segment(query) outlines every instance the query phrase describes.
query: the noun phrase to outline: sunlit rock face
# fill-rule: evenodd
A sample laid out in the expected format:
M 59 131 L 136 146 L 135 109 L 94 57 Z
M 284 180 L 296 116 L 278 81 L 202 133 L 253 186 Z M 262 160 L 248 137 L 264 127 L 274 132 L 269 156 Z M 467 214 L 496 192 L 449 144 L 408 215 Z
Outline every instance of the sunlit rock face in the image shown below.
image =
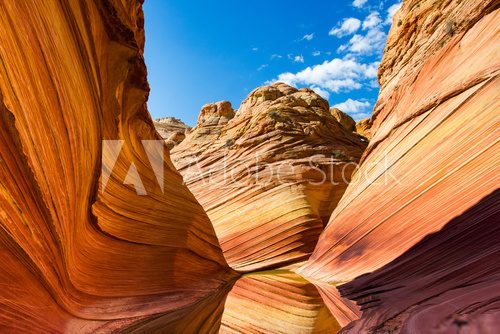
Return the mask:
M 356 123 L 353 118 L 339 109 L 337 108 L 332 107 L 331 109 L 330 107 L 330 112 L 341 125 L 347 130 L 351 131 L 355 131 L 355 127 Z
M 368 139 L 371 139 L 371 129 L 372 123 L 370 118 L 366 118 L 359 121 L 355 124 L 355 131 L 359 134 L 363 136 Z
M 496 1 L 405 1 L 402 8 L 395 16 L 379 72 L 381 91 L 372 119 L 372 138 L 350 185 L 336 208 L 309 261 L 298 272 L 302 275 L 326 282 L 347 282 L 361 275 L 378 270 L 373 274 L 361 277 L 345 287 L 344 292 L 349 297 L 357 300 L 367 312 L 363 313 L 363 323 L 353 333 L 387 325 L 410 332 L 429 332 L 422 328 L 453 330 L 452 318 L 456 313 L 471 314 L 471 323 L 486 325 L 490 312 L 498 312 L 498 288 L 493 289 L 498 279 L 498 268 L 490 260 L 491 254 L 499 255 L 499 231 L 475 227 L 491 223 L 491 209 L 498 215 L 498 201 L 484 200 L 498 188 L 498 140 L 500 69 L 498 36 L 500 15 Z M 453 234 L 446 233 L 446 226 L 453 225 L 455 218 L 464 222 Z M 432 233 L 424 248 L 416 245 Z M 423 296 L 437 298 L 430 302 L 423 302 Z M 487 285 L 490 289 L 490 297 L 484 294 Z M 475 214 L 466 214 L 472 208 L 476 208 Z M 460 247 L 455 240 L 463 240 Z M 397 315 L 397 320 L 388 320 Z
M 161 140 L 144 105 L 149 91 L 143 57 L 144 35 L 142 10 L 140 1 L 48 1 L 0 1 L 0 174 L 0 331 L 41 333 L 110 331 L 155 319 L 166 313 L 170 321 L 199 301 L 216 296 L 220 287 L 233 280 L 235 274 L 227 265 L 209 219 L 194 197 L 182 183 L 182 178 L 172 165 L 167 150 L 161 147 L 150 157 L 143 140 Z M 133 165 L 147 194 L 140 196 L 135 185 L 125 184 L 126 174 L 133 177 L 127 181 L 139 181 L 130 171 Z M 114 165 L 112 154 L 101 140 L 120 140 Z M 157 178 L 157 166 L 164 179 Z M 106 178 L 103 171 L 111 173 Z
M 234 111 L 229 103 L 224 101 L 203 107 L 197 124 L 184 141 L 173 149 L 172 158 L 189 188 L 207 212 L 214 226 L 226 259 L 232 268 L 246 272 L 306 259 L 313 249 L 323 227 L 343 193 L 366 144 L 362 138 L 343 128 L 331 114 L 327 102 L 311 90 L 299 89 L 280 83 L 258 88 L 249 94 L 238 110 Z

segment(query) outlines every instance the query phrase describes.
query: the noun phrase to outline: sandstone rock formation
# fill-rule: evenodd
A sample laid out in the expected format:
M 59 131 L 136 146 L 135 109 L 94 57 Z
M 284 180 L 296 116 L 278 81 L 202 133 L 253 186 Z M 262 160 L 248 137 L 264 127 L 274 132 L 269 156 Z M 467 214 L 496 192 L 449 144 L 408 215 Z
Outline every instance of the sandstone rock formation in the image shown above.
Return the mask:
M 359 121 L 355 124 L 355 131 L 359 134 L 363 136 L 368 139 L 371 139 L 372 135 L 371 129 L 372 125 L 371 119 L 370 118 L 366 118 Z
M 340 109 L 332 107 L 331 109 L 330 107 L 330 112 L 335 118 L 343 127 L 349 131 L 355 131 L 356 121 L 355 123 L 354 119 L 347 114 L 341 111 Z
M 243 276 L 236 283 L 227 297 L 224 311 L 220 333 L 321 333 L 327 334 L 336 333 L 340 328 L 338 321 L 334 318 L 323 301 L 315 286 L 298 275 L 288 271 L 278 270 L 256 273 Z
M 162 316 L 165 327 L 203 300 L 215 298 L 220 288 L 233 280 L 236 275 L 226 264 L 210 221 L 173 166 L 166 150 L 147 151 L 148 140 L 160 140 L 144 105 L 149 91 L 143 57 L 144 35 L 141 2 L 132 0 L 84 1 L 0 1 L 0 176 L 0 310 L 0 331 L 22 333 L 107 332 L 139 323 L 143 325 Z M 148 195 L 138 195 L 136 186 L 123 183 L 139 182 L 138 174 Z M 118 151 L 109 151 L 103 140 L 116 140 Z M 157 171 L 164 176 L 158 180 Z
M 454 331 L 458 325 L 493 330 L 498 318 L 498 265 L 493 263 L 492 257 L 498 257 L 500 240 L 491 216 L 498 215 L 498 199 L 487 197 L 498 188 L 498 143 L 500 68 L 498 40 L 500 12 L 496 1 L 451 1 L 405 1 L 401 10 L 396 14 L 379 71 L 381 91 L 373 116 L 372 138 L 350 185 L 333 213 L 329 223 L 308 263 L 298 270 L 301 275 L 329 283 L 347 282 L 361 275 L 357 280 L 342 287 L 343 293 L 359 302 L 365 312 L 352 333 L 369 330 L 385 332 L 390 329 L 407 332 Z
M 214 226 L 226 259 L 232 268 L 242 271 L 256 270 L 303 260 L 310 254 L 323 227 L 344 191 L 351 174 L 366 145 L 358 136 L 343 128 L 330 113 L 327 102 L 311 90 L 307 89 L 298 90 L 282 83 L 259 87 L 249 94 L 235 113 L 228 102 L 220 102 L 203 107 L 197 124 L 186 139 L 172 150 L 172 156 L 174 163 L 184 177 L 184 181 L 207 212 Z
M 171 149 L 176 145 L 178 145 L 181 141 L 185 139 L 186 134 L 191 128 L 180 120 L 176 118 L 172 117 L 165 117 L 163 118 L 155 119 L 153 122 L 156 130 L 163 139 L 165 139 L 167 147 Z
M 340 124 L 330 111 L 326 101 L 309 89 L 297 89 L 279 83 L 255 89 L 235 111 L 227 100 L 203 106 L 198 122 L 186 139 L 172 149 L 173 162 L 145 107 L 149 89 L 143 57 L 144 37 L 141 0 L 0 1 L 0 331 L 8 333 L 277 333 L 333 333 L 341 328 L 344 333 L 495 333 L 500 326 L 500 253 L 498 141 L 500 69 L 498 40 L 500 15 L 497 1 L 408 0 L 395 18 L 379 73 L 381 92 L 372 119 L 360 123 L 356 130 L 372 138 L 365 151 L 366 141 Z M 234 271 L 255 271 L 270 267 L 274 270 L 242 275 Z

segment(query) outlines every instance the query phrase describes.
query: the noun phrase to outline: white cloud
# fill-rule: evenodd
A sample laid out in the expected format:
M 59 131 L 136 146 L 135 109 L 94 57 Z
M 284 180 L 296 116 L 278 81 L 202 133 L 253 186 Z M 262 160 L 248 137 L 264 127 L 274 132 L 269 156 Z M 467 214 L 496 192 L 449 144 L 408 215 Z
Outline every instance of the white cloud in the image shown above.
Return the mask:
M 363 31 L 364 30 L 375 28 L 379 26 L 382 22 L 379 12 L 375 11 L 374 11 L 367 16 L 363 22 L 362 27 Z
M 322 97 L 327 100 L 329 99 L 330 93 L 328 91 L 314 85 L 309 88 L 313 90 Z
M 349 98 L 345 101 L 341 103 L 336 104 L 333 106 L 347 113 L 351 116 L 357 121 L 361 119 L 366 118 L 371 116 L 370 110 L 372 105 L 367 101 L 363 100 L 354 100 Z
M 312 34 L 307 34 L 303 36 L 302 40 L 306 40 L 309 41 L 313 39 L 314 37 L 314 33 L 310 33 Z
M 361 8 L 367 1 L 368 0 L 354 0 L 352 3 L 353 6 L 357 8 Z
M 257 52 L 259 49 L 257 47 L 253 47 L 251 50 L 254 52 Z
M 361 25 L 361 29 L 366 32 L 362 33 L 358 32 L 359 26 L 356 30 L 357 33 L 353 35 L 347 43 L 339 46 L 337 50 L 338 53 L 348 52 L 360 55 L 366 55 L 381 54 L 383 51 L 386 43 L 387 35 L 385 31 L 385 26 L 392 23 L 392 17 L 401 6 L 401 2 L 394 4 L 387 9 L 387 17 L 384 21 L 378 11 L 372 11 L 363 21 Z
M 372 89 L 373 88 L 377 89 L 380 88 L 380 86 L 378 82 L 378 80 L 373 80 L 369 82 L 369 85 Z
M 394 4 L 387 9 L 387 17 L 385 21 L 386 24 L 392 24 L 392 21 L 393 17 L 397 11 L 401 8 L 402 4 L 402 2 L 400 2 L 395 4 Z
M 310 67 L 310 66 L 299 72 L 295 73 L 286 72 L 279 75 L 274 81 L 280 81 L 295 86 L 301 85 L 306 86 L 314 86 L 332 92 L 337 93 L 343 91 L 349 91 L 362 88 L 362 86 L 377 77 L 378 62 L 366 64 L 359 63 L 357 60 L 351 57 L 346 57 L 342 59 L 338 58 Z
M 272 54 L 271 57 L 271 59 L 279 59 L 283 57 L 279 54 Z
M 270 65 L 266 64 L 262 64 L 264 65 L 259 66 L 257 70 L 260 71 L 268 67 Z
M 364 34 L 354 34 L 347 43 L 340 46 L 337 50 L 337 52 L 341 52 L 348 51 L 360 55 L 364 55 L 381 54 L 384 49 L 387 37 L 386 33 L 383 30 L 383 23 L 381 18 L 379 12 L 373 11 L 363 20 L 362 29 L 368 31 Z
M 370 29 L 366 35 L 361 35 L 357 34 L 352 37 L 349 42 L 347 48 L 349 51 L 360 54 L 368 55 L 376 53 L 381 53 L 385 46 L 387 36 L 384 32 L 378 29 Z
M 304 57 L 302 55 L 298 55 L 294 57 L 293 61 L 295 62 L 304 63 Z
M 313 51 L 312 54 L 314 57 L 320 56 L 321 54 L 321 52 L 319 51 Z
M 344 44 L 345 45 L 340 45 L 337 50 L 338 53 L 342 53 L 344 51 L 348 48 L 348 45 Z
M 329 32 L 329 35 L 335 36 L 339 38 L 343 37 L 344 36 L 352 34 L 357 31 L 360 27 L 362 22 L 358 19 L 354 18 L 350 17 L 352 18 L 345 18 L 341 24 L 337 24 L 337 27 L 332 28 Z

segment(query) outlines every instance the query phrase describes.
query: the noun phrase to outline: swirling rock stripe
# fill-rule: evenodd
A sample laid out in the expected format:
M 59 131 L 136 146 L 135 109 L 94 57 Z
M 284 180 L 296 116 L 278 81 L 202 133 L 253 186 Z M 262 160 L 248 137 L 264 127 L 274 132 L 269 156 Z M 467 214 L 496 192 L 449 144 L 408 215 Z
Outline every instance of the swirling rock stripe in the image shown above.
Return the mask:
M 171 163 L 166 150 L 158 155 L 165 175 L 165 192 L 161 191 L 141 140 L 160 140 L 145 107 L 145 102 L 149 91 L 143 57 L 144 35 L 141 1 L 59 1 L 0 1 L 0 91 L 1 96 L 0 191 L 1 244 L 6 264 L 0 269 L 3 286 L 13 278 L 24 286 L 33 286 L 33 294 L 2 292 L 1 305 L 17 306 L 16 317 L 27 321 L 15 321 L 9 316 L 1 316 L 2 326 L 22 332 L 32 330 L 32 319 L 45 319 L 36 326 L 41 331 L 62 331 L 68 319 L 127 323 L 128 319 L 140 318 L 188 306 L 209 295 L 235 276 L 226 263 L 209 219 L 188 189 L 182 185 L 182 179 Z M 123 140 L 123 147 L 106 188 L 101 186 L 102 143 L 104 139 Z M 135 163 L 149 195 L 140 197 L 132 186 L 123 184 L 130 162 Z M 43 308 L 37 307 L 42 303 L 50 306 Z

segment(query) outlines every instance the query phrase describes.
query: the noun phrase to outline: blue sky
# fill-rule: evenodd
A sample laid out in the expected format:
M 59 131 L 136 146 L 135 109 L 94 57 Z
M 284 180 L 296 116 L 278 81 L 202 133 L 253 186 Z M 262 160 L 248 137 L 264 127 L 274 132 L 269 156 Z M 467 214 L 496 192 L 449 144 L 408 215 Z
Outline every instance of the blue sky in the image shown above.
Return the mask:
M 370 115 L 378 94 L 377 69 L 383 50 L 392 15 L 400 4 L 398 0 L 342 0 L 309 1 L 281 0 L 225 1 L 146 0 L 144 5 L 146 37 L 145 57 L 151 89 L 148 106 L 153 118 L 172 116 L 179 118 L 190 125 L 195 125 L 202 104 L 228 99 L 236 110 L 249 92 L 260 85 L 277 80 L 286 82 L 297 87 L 310 87 L 328 100 L 331 106 L 337 106 L 358 120 Z

